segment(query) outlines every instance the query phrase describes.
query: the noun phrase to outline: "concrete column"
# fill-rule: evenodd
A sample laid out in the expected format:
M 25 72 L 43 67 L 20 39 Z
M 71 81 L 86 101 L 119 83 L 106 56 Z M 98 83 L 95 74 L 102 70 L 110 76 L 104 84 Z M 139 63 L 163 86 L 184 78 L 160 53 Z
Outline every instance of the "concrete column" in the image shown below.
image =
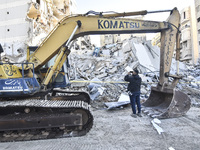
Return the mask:
M 197 63 L 199 57 L 198 42 L 198 37 L 197 24 L 195 10 L 194 2 L 191 6 L 191 37 L 192 53 L 192 63 L 195 64 Z

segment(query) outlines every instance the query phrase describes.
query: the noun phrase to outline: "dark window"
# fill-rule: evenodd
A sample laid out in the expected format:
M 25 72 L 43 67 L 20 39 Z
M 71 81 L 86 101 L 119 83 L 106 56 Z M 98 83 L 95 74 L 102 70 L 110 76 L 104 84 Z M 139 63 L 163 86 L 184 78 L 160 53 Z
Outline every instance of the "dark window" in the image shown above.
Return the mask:
M 37 3 L 40 4 L 40 0 L 36 0 Z
M 186 19 L 186 13 L 184 11 L 184 19 Z
M 197 22 L 200 22 L 200 16 L 197 20 Z
M 184 41 L 183 44 L 184 47 L 187 48 L 187 41 Z

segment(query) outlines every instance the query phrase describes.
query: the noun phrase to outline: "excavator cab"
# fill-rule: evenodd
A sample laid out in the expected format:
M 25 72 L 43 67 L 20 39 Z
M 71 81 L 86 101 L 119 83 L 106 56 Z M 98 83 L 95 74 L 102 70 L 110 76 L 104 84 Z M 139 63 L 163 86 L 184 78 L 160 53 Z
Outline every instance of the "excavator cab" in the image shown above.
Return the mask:
M 70 84 L 67 72 L 68 72 L 67 69 L 68 61 L 67 59 L 61 68 L 56 76 L 54 75 L 53 74 L 52 79 L 48 86 L 48 87 L 55 88 L 64 88 L 69 86 Z M 53 64 L 55 60 L 55 57 L 53 57 L 50 61 L 46 63 L 43 67 L 38 70 L 40 71 L 36 71 L 37 75 L 41 75 L 42 77 L 40 78 L 45 78 L 45 77 L 49 71 L 49 70 Z M 30 56 L 30 55 L 34 53 L 38 47 L 39 46 L 29 46 L 27 49 L 27 60 Z M 38 80 L 40 80 L 39 77 Z

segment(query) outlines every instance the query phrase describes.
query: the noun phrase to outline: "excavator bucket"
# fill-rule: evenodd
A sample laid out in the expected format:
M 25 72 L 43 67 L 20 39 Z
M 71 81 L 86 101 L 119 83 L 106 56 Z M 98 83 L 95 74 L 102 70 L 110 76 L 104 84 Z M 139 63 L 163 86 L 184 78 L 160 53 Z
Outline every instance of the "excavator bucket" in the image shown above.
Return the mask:
M 158 90 L 154 87 L 152 87 L 150 96 L 149 97 L 142 105 L 142 111 L 150 116 L 154 118 L 170 118 L 179 117 L 185 115 L 190 108 L 191 104 L 191 101 L 189 97 L 184 93 L 176 89 L 171 90 L 166 92 L 167 91 L 160 91 Z
M 142 104 L 144 108 L 143 109 L 144 113 L 148 113 L 151 117 L 155 118 L 169 118 L 178 117 L 184 115 L 190 108 L 191 103 L 190 99 L 187 95 L 180 91 L 175 88 L 178 81 L 183 77 L 179 75 L 179 68 L 178 66 L 180 58 L 180 33 L 179 29 L 180 23 L 180 15 L 177 9 L 173 9 L 170 16 L 167 20 L 171 27 L 167 30 L 161 32 L 161 37 L 160 58 L 159 83 L 156 87 L 152 87 L 150 97 Z M 174 51 L 173 51 L 175 48 L 175 44 L 176 46 L 176 53 L 177 67 L 177 71 L 175 75 L 170 74 L 171 64 Z M 169 77 L 173 78 L 173 82 L 169 83 Z

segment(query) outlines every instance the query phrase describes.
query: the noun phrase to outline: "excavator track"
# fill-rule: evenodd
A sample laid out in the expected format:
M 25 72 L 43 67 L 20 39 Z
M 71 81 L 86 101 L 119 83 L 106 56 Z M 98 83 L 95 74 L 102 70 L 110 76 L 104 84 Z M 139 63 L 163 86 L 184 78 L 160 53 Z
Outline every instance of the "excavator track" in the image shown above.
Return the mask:
M 28 99 L 7 101 L 0 101 L 0 141 L 2 142 L 21 141 L 34 140 L 56 138 L 69 137 L 80 136 L 84 135 L 92 128 L 93 122 L 93 117 L 89 109 L 89 102 L 86 101 L 82 95 L 83 100 L 81 99 L 77 99 L 78 92 L 70 96 L 68 94 L 61 96 L 51 96 L 45 97 L 48 99 L 36 99 L 35 100 L 33 96 L 32 99 Z M 68 98 L 72 97 L 72 101 Z M 77 98 L 75 99 L 73 95 Z M 78 97 L 81 98 L 81 96 Z

